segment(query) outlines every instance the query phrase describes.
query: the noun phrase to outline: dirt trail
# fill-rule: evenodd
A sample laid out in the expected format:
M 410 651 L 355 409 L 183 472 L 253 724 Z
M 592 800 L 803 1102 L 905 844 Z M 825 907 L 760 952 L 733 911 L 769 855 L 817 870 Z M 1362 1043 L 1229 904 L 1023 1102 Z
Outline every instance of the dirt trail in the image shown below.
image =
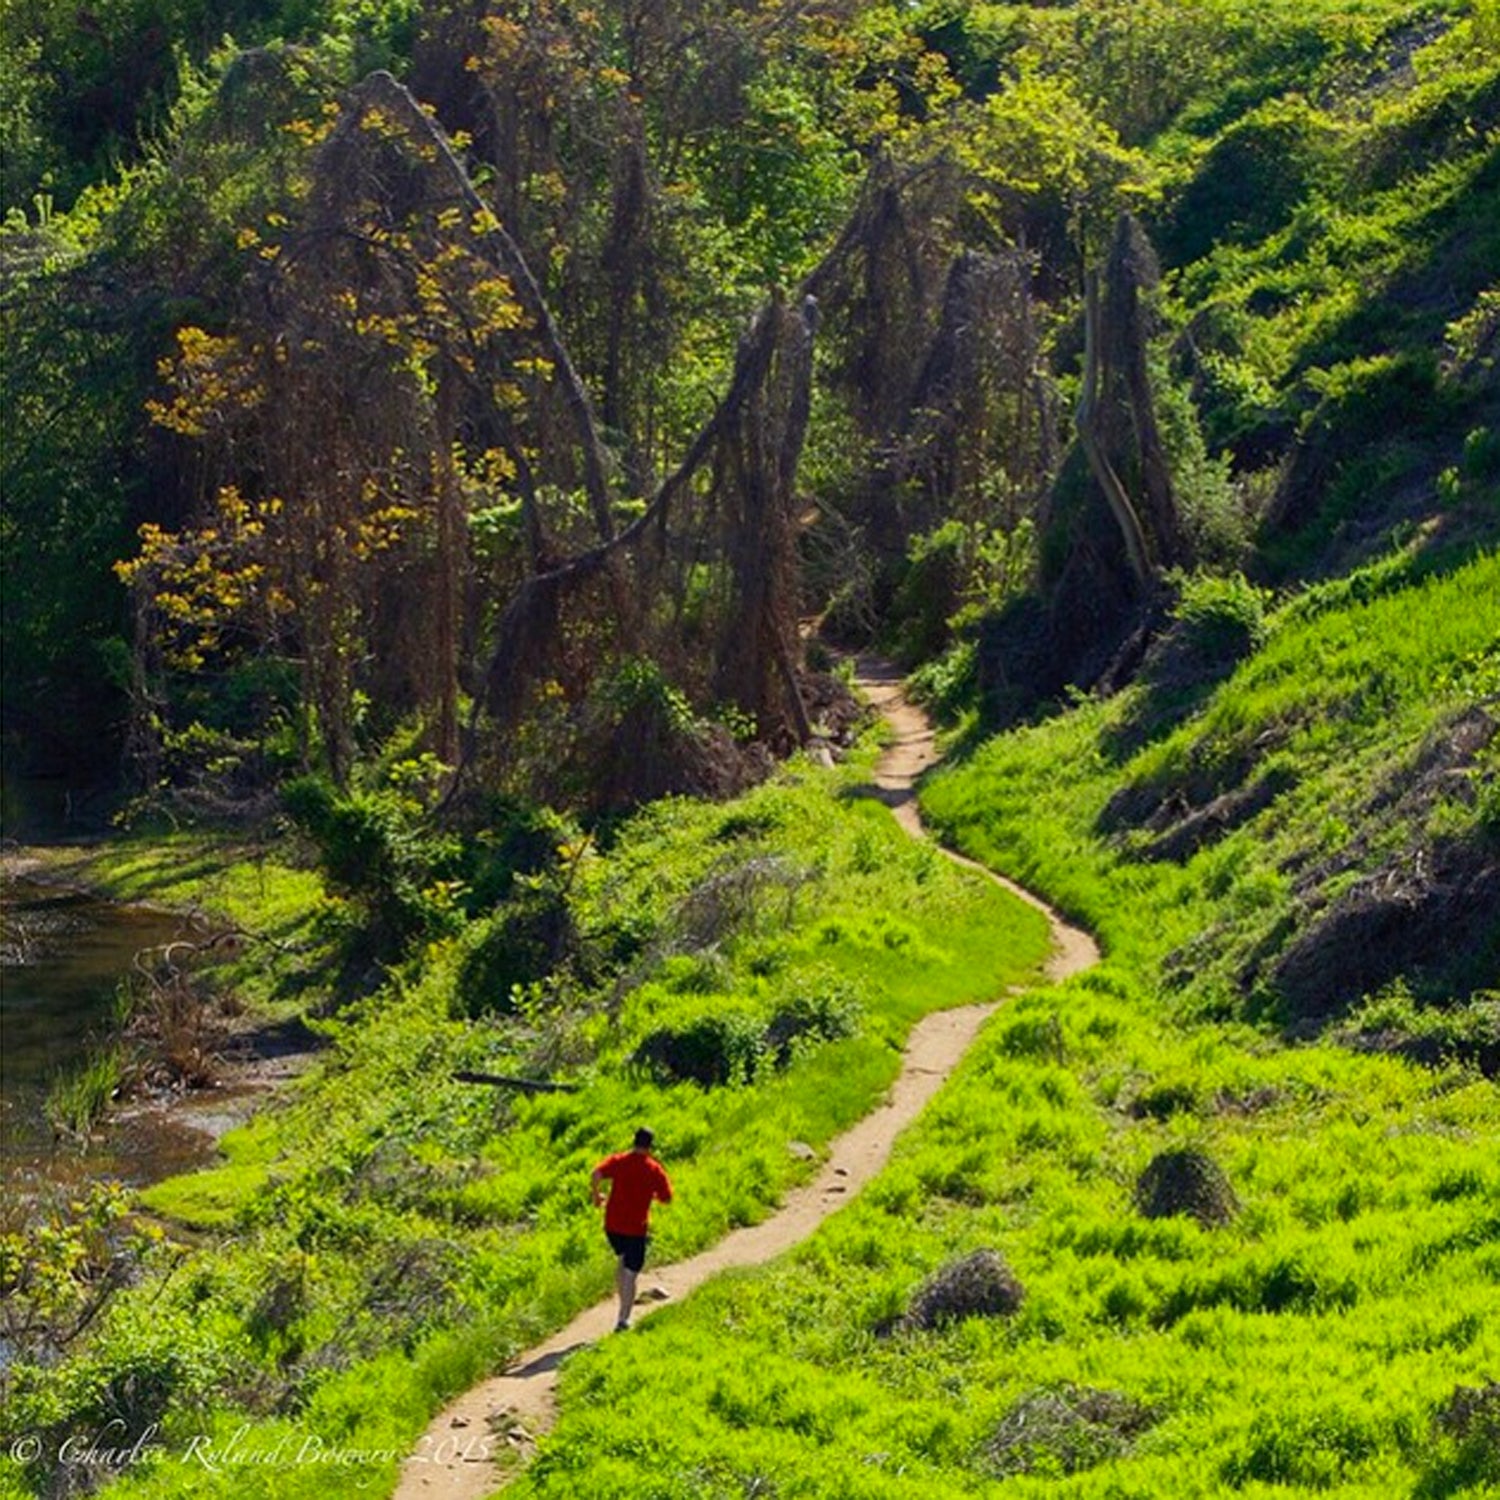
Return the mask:
M 736 1230 L 696 1257 L 643 1274 L 636 1320 L 664 1301 L 680 1301 L 702 1282 L 724 1269 L 762 1263 L 802 1240 L 882 1168 L 900 1131 L 919 1114 L 960 1060 L 998 1001 L 930 1013 L 910 1031 L 900 1073 L 884 1102 L 826 1148 L 826 1158 L 814 1179 L 790 1192 L 777 1212 L 758 1225 Z M 505 1371 L 471 1388 L 436 1416 L 403 1467 L 394 1500 L 479 1500 L 501 1486 L 554 1420 L 557 1369 L 570 1352 L 605 1337 L 613 1329 L 616 1307 L 612 1295 L 523 1356 Z M 904 699 L 897 669 L 871 656 L 856 660 L 856 684 L 890 724 L 895 738 L 876 766 L 875 790 L 907 832 L 924 838 L 913 789 L 916 778 L 938 760 L 933 731 L 923 712 Z M 959 863 L 979 870 L 1048 915 L 1055 945 L 1046 974 L 1057 981 L 1098 961 L 1098 950 L 1089 935 L 1070 926 L 1028 892 L 970 860 L 944 850 Z

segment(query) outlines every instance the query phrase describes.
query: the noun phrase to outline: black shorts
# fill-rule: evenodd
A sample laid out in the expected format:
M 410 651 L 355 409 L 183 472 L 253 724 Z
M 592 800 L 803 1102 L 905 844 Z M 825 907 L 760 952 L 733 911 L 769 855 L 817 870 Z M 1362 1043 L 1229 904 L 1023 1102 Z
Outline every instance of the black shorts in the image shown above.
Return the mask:
M 606 1230 L 606 1235 L 611 1247 L 627 1269 L 638 1274 L 642 1270 L 648 1244 L 648 1236 L 629 1236 Z

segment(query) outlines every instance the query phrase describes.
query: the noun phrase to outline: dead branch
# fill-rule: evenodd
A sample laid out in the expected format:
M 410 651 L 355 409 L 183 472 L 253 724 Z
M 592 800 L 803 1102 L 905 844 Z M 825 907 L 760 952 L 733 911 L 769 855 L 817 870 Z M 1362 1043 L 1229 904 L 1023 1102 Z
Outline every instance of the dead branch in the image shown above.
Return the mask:
M 453 1071 L 450 1076 L 453 1081 L 513 1089 L 526 1093 L 578 1092 L 578 1085 L 544 1080 L 537 1080 L 493 1074 L 474 1070 L 462 1069 Z
M 1090 271 L 1086 279 L 1085 300 L 1085 360 L 1084 378 L 1076 418 L 1077 431 L 1090 467 L 1120 530 L 1131 570 L 1143 592 L 1151 590 L 1153 576 L 1146 541 L 1139 517 L 1123 484 L 1111 463 L 1105 449 L 1099 405 L 1100 364 L 1099 295 L 1097 271 Z

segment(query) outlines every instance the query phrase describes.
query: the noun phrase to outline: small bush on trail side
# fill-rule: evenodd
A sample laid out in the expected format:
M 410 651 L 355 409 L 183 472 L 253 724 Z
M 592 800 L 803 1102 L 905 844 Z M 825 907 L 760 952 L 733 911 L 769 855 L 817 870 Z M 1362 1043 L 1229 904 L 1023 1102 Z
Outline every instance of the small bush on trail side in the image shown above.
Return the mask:
M 800 994 L 778 1004 L 768 1020 L 747 1011 L 728 1009 L 696 1017 L 680 1025 L 659 1028 L 642 1039 L 631 1058 L 633 1065 L 646 1069 L 657 1083 L 692 1081 L 708 1087 L 751 1082 L 768 1061 L 777 1068 L 787 1068 L 799 1054 L 821 1042 L 853 1036 L 858 1032 L 862 1007 L 849 986 L 833 983 L 825 990 Z
M 945 1264 L 918 1288 L 897 1328 L 932 1330 L 969 1317 L 994 1317 L 1015 1314 L 1024 1299 L 1024 1289 L 999 1252 L 992 1249 L 980 1249 Z
M 982 1450 L 981 1463 L 988 1472 L 1000 1478 L 1027 1473 L 1072 1475 L 1128 1453 L 1135 1438 L 1158 1420 L 1156 1412 L 1120 1393 L 1065 1383 L 1057 1387 L 1029 1392 L 1009 1409 Z
M 1196 1081 L 1188 1077 L 1179 1076 L 1157 1080 L 1142 1088 L 1128 1103 L 1127 1111 L 1132 1118 L 1165 1121 L 1178 1114 L 1196 1112 L 1200 1104 L 1200 1090 Z
M 849 985 L 834 982 L 825 990 L 796 996 L 776 1006 L 765 1030 L 765 1047 L 779 1068 L 788 1066 L 800 1050 L 818 1043 L 855 1036 L 859 1030 L 863 1007 Z
M 1148 1218 L 1164 1218 L 1183 1214 L 1190 1215 L 1206 1227 L 1217 1227 L 1228 1223 L 1239 1210 L 1238 1201 L 1224 1173 L 1206 1153 L 1191 1147 L 1160 1153 L 1149 1163 L 1136 1184 L 1135 1201 L 1138 1211 Z
M 678 1027 L 661 1028 L 645 1036 L 632 1055 L 631 1064 L 646 1069 L 657 1083 L 691 1081 L 707 1087 L 752 1082 L 765 1054 L 765 1030 L 762 1020 L 745 1012 L 723 1011 L 716 1014 L 702 1015 Z

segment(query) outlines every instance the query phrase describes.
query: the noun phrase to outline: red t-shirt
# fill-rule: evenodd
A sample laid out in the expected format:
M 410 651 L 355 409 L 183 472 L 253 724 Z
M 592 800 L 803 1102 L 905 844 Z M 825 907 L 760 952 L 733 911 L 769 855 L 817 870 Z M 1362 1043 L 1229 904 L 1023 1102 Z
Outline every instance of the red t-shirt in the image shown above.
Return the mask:
M 672 1190 L 666 1172 L 658 1162 L 647 1153 L 632 1150 L 612 1155 L 601 1162 L 596 1170 L 612 1184 L 607 1201 L 604 1221 L 606 1230 L 622 1235 L 643 1236 L 648 1232 L 648 1217 L 652 1201 L 671 1202 Z

